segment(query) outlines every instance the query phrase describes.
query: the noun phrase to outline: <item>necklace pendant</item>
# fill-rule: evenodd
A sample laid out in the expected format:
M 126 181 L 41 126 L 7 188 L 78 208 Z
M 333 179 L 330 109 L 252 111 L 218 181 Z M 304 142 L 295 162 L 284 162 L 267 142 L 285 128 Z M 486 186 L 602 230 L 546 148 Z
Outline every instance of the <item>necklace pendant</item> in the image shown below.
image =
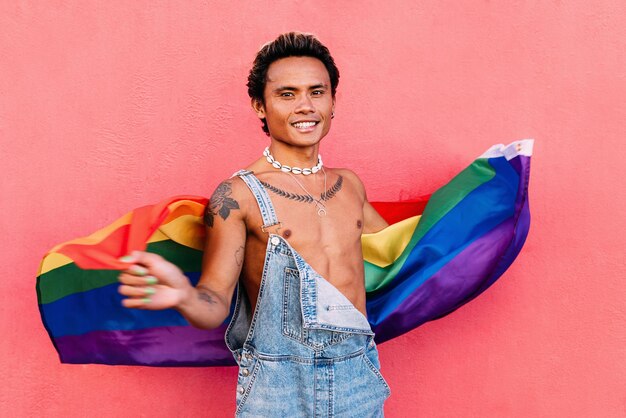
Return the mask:
M 326 216 L 327 212 L 325 208 L 323 207 L 318 207 L 317 214 L 321 217 Z

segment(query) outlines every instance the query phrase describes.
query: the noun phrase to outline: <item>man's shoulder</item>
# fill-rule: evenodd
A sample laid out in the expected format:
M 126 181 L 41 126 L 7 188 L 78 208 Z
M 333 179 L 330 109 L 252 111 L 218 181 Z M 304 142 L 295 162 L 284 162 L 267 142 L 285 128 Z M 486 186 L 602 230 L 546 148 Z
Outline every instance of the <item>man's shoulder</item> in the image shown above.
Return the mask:
M 342 167 L 344 168 L 333 168 L 331 169 L 334 173 L 347 177 L 353 178 L 360 181 L 357 174 L 352 170 L 348 168 Z
M 332 172 L 338 176 L 342 176 L 343 178 L 355 187 L 359 189 L 363 189 L 363 184 L 361 180 L 357 174 L 352 170 L 348 168 L 332 168 Z
M 225 179 L 218 185 L 218 189 L 224 185 L 225 185 L 235 198 L 240 200 L 245 199 L 250 195 L 249 189 L 244 180 L 240 176 L 238 172 L 229 177 Z
M 240 209 L 245 212 L 245 208 L 248 206 L 248 202 L 252 196 L 249 191 L 248 187 L 243 180 L 239 176 L 237 171 L 230 177 L 223 179 L 215 188 L 209 200 L 212 205 L 221 205 L 227 203 L 235 209 Z
M 332 171 L 335 175 L 344 179 L 343 184 L 348 187 L 352 189 L 359 195 L 362 200 L 366 200 L 366 195 L 365 188 L 363 183 L 359 177 L 353 170 L 346 168 L 333 168 Z

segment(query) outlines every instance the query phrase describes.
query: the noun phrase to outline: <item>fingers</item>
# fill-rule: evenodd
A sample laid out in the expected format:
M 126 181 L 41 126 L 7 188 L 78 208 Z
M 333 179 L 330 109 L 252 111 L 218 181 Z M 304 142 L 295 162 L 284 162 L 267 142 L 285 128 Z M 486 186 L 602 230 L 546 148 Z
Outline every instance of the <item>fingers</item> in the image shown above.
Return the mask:
M 128 263 L 128 268 L 124 272 L 132 274 L 139 276 L 146 276 L 149 272 L 148 267 L 147 269 L 146 264 L 142 265 L 141 261 L 146 259 L 145 253 L 137 251 L 133 251 L 130 255 L 127 255 L 118 259 L 123 262 Z
M 119 258 L 120 261 L 129 263 L 130 264 L 140 264 L 144 266 L 150 267 L 154 264 L 159 262 L 163 260 L 161 256 L 157 254 L 148 252 L 140 251 L 134 251 L 130 254 Z
M 173 285 L 172 279 L 176 282 L 182 274 L 179 267 L 169 262 L 159 255 L 154 253 L 133 251 L 131 255 L 119 258 L 120 260 L 128 263 L 127 268 L 120 272 L 137 276 L 144 277 L 152 276 L 157 277 L 160 284 Z M 148 284 L 152 283 L 148 280 Z
M 121 285 L 118 289 L 119 293 L 127 298 L 122 299 L 122 305 L 129 308 L 148 309 L 154 310 L 159 309 L 164 309 L 176 306 L 180 298 L 180 288 L 185 285 L 190 286 L 188 280 L 176 265 L 169 262 L 159 255 L 147 252 L 134 251 L 129 255 L 119 259 L 128 264 L 126 269 L 121 271 L 118 278 Z
M 122 300 L 122 304 L 124 307 L 131 308 L 147 309 L 148 308 L 151 301 L 150 298 L 126 298 Z
M 156 288 L 149 286 L 138 287 L 136 286 L 122 285 L 118 287 L 118 292 L 124 296 L 133 297 L 149 298 L 156 293 Z
M 130 255 L 121 258 L 119 260 L 130 263 L 129 267 L 118 276 L 118 281 L 123 284 L 118 288 L 118 292 L 122 295 L 128 297 L 122 300 L 122 305 L 128 308 L 135 308 L 144 309 L 148 308 L 151 302 L 151 298 L 156 292 L 156 288 L 151 286 L 158 283 L 158 280 L 153 276 L 149 274 L 149 269 L 139 264 L 140 263 L 145 265 L 150 262 L 153 257 L 148 257 L 142 254 L 149 254 L 135 251 Z
M 122 295 L 128 297 L 123 299 L 122 300 L 122 305 L 129 308 L 140 308 L 147 309 L 151 307 L 152 300 L 157 292 L 156 288 L 151 286 L 133 286 L 124 284 L 118 287 L 118 292 Z
M 119 281 L 123 284 L 133 286 L 147 286 L 157 284 L 158 280 L 152 275 L 139 276 L 125 272 L 122 272 L 118 277 Z
M 146 256 L 151 254 L 148 253 L 137 251 L 133 251 L 132 254 L 122 257 L 118 260 L 129 263 L 128 268 L 121 273 L 118 278 L 121 283 L 131 286 L 143 286 L 156 284 L 158 281 L 155 277 L 149 274 L 149 269 L 139 264 L 142 260 L 153 258 Z

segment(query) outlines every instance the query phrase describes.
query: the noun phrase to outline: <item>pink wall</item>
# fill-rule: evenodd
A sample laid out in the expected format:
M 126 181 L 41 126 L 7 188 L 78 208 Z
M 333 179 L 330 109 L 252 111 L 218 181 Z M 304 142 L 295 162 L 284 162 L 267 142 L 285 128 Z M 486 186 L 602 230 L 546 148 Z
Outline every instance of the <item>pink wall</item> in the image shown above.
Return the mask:
M 331 49 L 342 72 L 334 127 L 321 148 L 326 164 L 352 167 L 363 177 L 371 200 L 395 200 L 432 192 L 492 144 L 530 137 L 536 138 L 531 187 L 532 228 L 525 249 L 505 276 L 481 297 L 447 317 L 381 346 L 382 366 L 393 392 L 386 409 L 389 417 L 621 417 L 626 415 L 626 247 L 624 143 L 626 136 L 626 3 L 622 1 L 405 1 L 231 2 L 5 1 L 0 4 L 0 231 L 3 236 L 0 317 L 0 416 L 232 416 L 236 373 L 235 368 L 149 368 L 59 364 L 36 310 L 35 276 L 41 256 L 54 244 L 94 231 L 132 208 L 176 193 L 209 194 L 219 181 L 260 154 L 267 141 L 248 105 L 244 79 L 257 48 L 284 30 L 314 31 Z

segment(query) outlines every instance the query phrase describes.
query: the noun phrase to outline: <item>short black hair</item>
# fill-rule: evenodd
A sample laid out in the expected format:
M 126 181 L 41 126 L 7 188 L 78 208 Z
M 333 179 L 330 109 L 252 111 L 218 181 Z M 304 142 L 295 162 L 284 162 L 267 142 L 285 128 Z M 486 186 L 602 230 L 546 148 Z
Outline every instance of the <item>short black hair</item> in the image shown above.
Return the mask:
M 290 32 L 279 35 L 275 40 L 264 45 L 257 54 L 249 74 L 247 84 L 249 97 L 264 104 L 264 92 L 267 79 L 267 72 L 270 65 L 274 62 L 280 59 L 290 57 L 311 57 L 319 59 L 324 65 L 328 72 L 331 84 L 331 93 L 334 98 L 339 80 L 339 71 L 327 47 L 322 44 L 314 35 L 297 32 Z M 266 120 L 262 119 L 263 124 L 262 129 L 269 136 L 269 131 Z

